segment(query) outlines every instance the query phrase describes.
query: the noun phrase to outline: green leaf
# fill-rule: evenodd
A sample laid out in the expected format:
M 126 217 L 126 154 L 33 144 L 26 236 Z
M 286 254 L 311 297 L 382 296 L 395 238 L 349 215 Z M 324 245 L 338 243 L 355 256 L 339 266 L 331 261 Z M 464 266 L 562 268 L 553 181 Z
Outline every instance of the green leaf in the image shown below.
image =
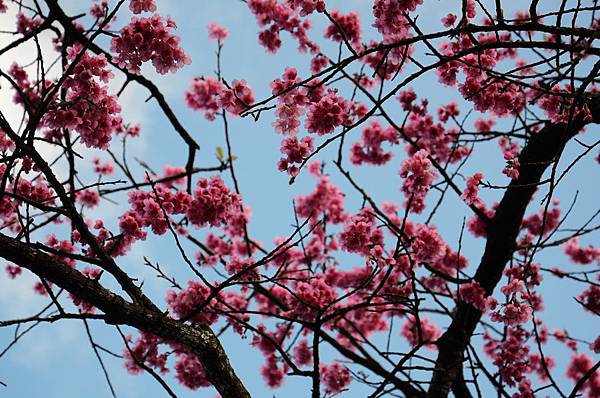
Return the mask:
M 219 146 L 216 149 L 216 153 L 218 160 L 222 161 L 224 157 L 224 155 L 223 148 Z

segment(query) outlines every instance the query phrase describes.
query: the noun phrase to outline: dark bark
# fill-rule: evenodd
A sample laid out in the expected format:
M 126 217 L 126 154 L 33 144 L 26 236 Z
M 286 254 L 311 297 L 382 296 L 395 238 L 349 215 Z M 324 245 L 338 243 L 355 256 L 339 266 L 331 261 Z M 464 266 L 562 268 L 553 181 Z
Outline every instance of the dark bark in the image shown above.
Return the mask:
M 587 123 L 579 117 L 574 119 L 570 124 L 559 124 L 547 123 L 543 129 L 531 138 L 519 156 L 519 178 L 511 182 L 497 208 L 495 215 L 488 227 L 487 240 L 483 256 L 474 278 L 485 290 L 487 295 L 491 295 L 502 277 L 503 272 L 515 249 L 518 235 L 525 211 L 544 173 L 560 155 L 566 143 L 578 133 Z M 428 395 L 433 398 L 447 397 L 455 380 L 462 377 L 461 372 L 465 350 L 483 313 L 468 304 L 460 302 L 457 306 L 453 320 L 446 331 L 437 342 L 439 352 Z M 600 123 L 600 96 L 589 97 L 587 102 L 593 117 L 593 123 Z
M 219 341 L 208 326 L 197 325 L 193 326 L 175 320 L 160 312 L 152 310 L 140 304 L 129 302 L 105 288 L 98 282 L 85 277 L 79 272 L 47 254 L 34 249 L 30 246 L 0 233 L 0 256 L 7 260 L 27 269 L 93 305 L 106 314 L 106 322 L 127 325 L 182 345 L 198 356 L 205 369 L 207 378 L 215 387 L 223 398 L 247 398 L 251 396 L 236 375 Z

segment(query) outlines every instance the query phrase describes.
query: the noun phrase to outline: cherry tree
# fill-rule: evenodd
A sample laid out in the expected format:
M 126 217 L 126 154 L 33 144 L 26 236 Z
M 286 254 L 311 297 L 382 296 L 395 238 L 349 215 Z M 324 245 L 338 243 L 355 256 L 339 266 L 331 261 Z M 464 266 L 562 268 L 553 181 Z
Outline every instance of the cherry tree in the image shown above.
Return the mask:
M 175 397 L 180 385 L 226 398 L 265 396 L 247 387 L 258 380 L 275 395 L 289 382 L 300 380 L 294 396 L 455 397 L 600 397 L 600 263 L 597 173 L 600 141 L 593 125 L 600 122 L 599 59 L 600 6 L 597 1 L 372 0 L 359 13 L 340 0 L 227 0 L 259 28 L 257 36 L 231 37 L 229 27 L 213 22 L 201 28 L 213 47 L 200 50 L 213 69 L 197 69 L 189 54 L 194 42 L 184 45 L 176 21 L 161 11 L 164 0 L 92 0 L 74 4 L 56 0 L 0 0 L 0 11 L 12 25 L 2 27 L 0 90 L 7 101 L 0 113 L 0 256 L 4 261 L 0 287 L 34 276 L 27 292 L 45 303 L 38 311 L 0 320 L 5 335 L 0 360 L 41 324 L 82 323 L 109 393 L 120 395 L 105 363 L 117 361 L 132 375 L 147 373 L 157 381 L 158 395 Z M 240 136 L 231 126 L 243 126 L 254 135 L 255 155 L 278 153 L 270 168 L 286 181 L 277 188 L 289 192 L 301 185 L 281 230 L 274 236 L 256 236 L 256 225 L 275 223 L 268 217 L 253 217 L 247 193 L 267 172 L 253 167 L 253 160 L 238 157 Z M 277 65 L 278 75 L 263 77 L 270 85 L 232 74 L 225 56 L 232 40 L 259 43 L 263 56 Z M 178 150 L 170 159 L 137 157 L 130 152 L 157 133 Z M 131 103 L 153 103 L 164 123 L 159 126 L 137 124 Z M 244 357 L 224 340 L 253 348 L 263 359 L 252 371 L 239 371 Z M 135 251 L 147 239 L 157 243 L 170 257 L 168 265 Z M 218 146 L 182 120 L 184 110 L 218 136 Z M 184 85 L 167 85 L 166 79 L 186 68 L 197 76 Z M 112 338 L 98 339 L 93 332 L 107 324 Z M 452 230 L 443 225 L 445 213 L 458 216 Z M 122 99 L 134 87 L 148 96 Z M 431 7 L 443 8 L 443 18 L 431 19 Z M 293 64 L 281 51 L 295 52 Z M 263 191 L 264 202 L 279 198 Z M 153 288 L 148 288 L 144 276 L 152 275 Z M 573 321 L 562 327 L 566 310 Z

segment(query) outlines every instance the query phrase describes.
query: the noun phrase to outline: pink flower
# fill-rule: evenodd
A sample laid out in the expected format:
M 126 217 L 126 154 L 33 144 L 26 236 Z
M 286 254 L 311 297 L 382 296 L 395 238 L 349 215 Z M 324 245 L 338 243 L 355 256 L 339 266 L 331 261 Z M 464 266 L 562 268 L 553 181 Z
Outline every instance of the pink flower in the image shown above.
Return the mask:
M 314 11 L 321 12 L 325 10 L 325 0 L 287 0 L 291 7 L 297 8 L 301 9 L 300 15 L 305 16 L 314 12 Z
M 366 256 L 373 255 L 375 258 L 381 256 L 383 249 L 383 233 L 375 224 L 375 217 L 373 211 L 367 208 L 363 210 L 358 214 L 348 219 L 345 224 L 343 230 L 340 235 L 340 242 L 343 249 L 349 252 L 359 253 Z
M 217 80 L 209 76 L 205 78 L 201 77 L 197 77 L 190 83 L 188 91 L 185 94 L 185 99 L 186 103 L 192 110 L 199 111 L 204 111 L 206 119 L 214 121 L 216 112 L 218 111 L 220 107 L 217 102 L 217 100 L 220 94 L 225 88 L 224 84 Z
M 143 12 L 155 12 L 157 8 L 154 2 L 154 0 L 131 0 L 129 5 L 129 9 L 135 14 L 139 14 Z
M 405 207 L 409 207 L 416 213 L 421 213 L 425 207 L 425 198 L 436 176 L 435 172 L 431 170 L 432 164 L 428 158 L 428 153 L 424 150 L 420 150 L 404 161 L 399 175 L 404 179 L 401 189 L 407 199 L 405 202 Z
M 468 204 L 478 204 L 482 201 L 478 197 L 479 185 L 482 181 L 484 177 L 483 173 L 479 172 L 470 177 L 466 179 L 467 186 L 461 195 L 460 198 L 464 200 Z
M 353 164 L 360 165 L 366 163 L 377 165 L 382 165 L 388 162 L 393 156 L 393 152 L 385 152 L 382 147 L 383 142 L 388 142 L 392 144 L 398 144 L 399 142 L 397 131 L 391 127 L 384 129 L 378 120 L 374 120 L 362 130 L 362 139 L 358 142 L 354 143 L 351 148 L 351 155 L 350 159 Z
M 191 63 L 191 60 L 179 46 L 180 41 L 179 37 L 169 32 L 177 26 L 169 19 L 165 20 L 158 14 L 148 18 L 140 18 L 134 17 L 129 24 L 122 28 L 119 36 L 112 39 L 110 49 L 118 54 L 112 59 L 122 67 L 126 67 L 128 71 L 138 74 L 143 63 L 151 60 L 157 72 L 161 74 L 173 73 L 180 68 Z
M 468 283 L 460 285 L 458 290 L 457 295 L 460 300 L 470 304 L 475 308 L 479 309 L 480 311 L 485 312 L 489 308 L 493 306 L 495 300 L 490 300 L 486 299 L 485 294 L 485 290 L 480 286 L 478 282 L 474 280 Z
M 7 264 L 5 270 L 9 278 L 10 279 L 14 279 L 22 273 L 22 269 L 21 267 L 10 264 Z
M 202 283 L 193 280 L 189 280 L 187 288 L 178 292 L 170 291 L 167 294 L 166 301 L 172 313 L 181 318 L 190 315 L 196 307 L 204 303 L 211 291 L 211 289 Z M 208 306 L 206 307 L 192 318 L 193 322 L 210 325 L 216 322 L 218 318 L 218 314 Z
M 134 344 L 131 344 L 131 336 L 128 336 L 129 344 L 129 349 L 125 348 L 123 352 L 125 360 L 125 366 L 130 374 L 139 374 L 143 372 L 143 368 L 138 365 L 138 363 L 142 363 L 148 367 L 156 369 L 162 374 L 166 373 L 168 370 L 166 366 L 168 356 L 166 353 L 160 354 L 158 350 L 158 346 L 163 343 L 161 339 L 148 333 L 142 332 Z
M 332 23 L 326 28 L 324 36 L 336 42 L 342 42 L 345 38 L 352 46 L 356 47 L 360 46 L 360 37 L 361 33 L 360 22 L 360 15 L 356 12 L 351 12 L 345 15 L 343 15 L 340 11 L 333 9 L 330 14 L 332 19 L 336 21 L 343 33 L 343 35 L 336 24 Z
M 325 135 L 333 132 L 335 128 L 341 125 L 347 120 L 350 107 L 350 103 L 341 97 L 337 96 L 335 90 L 328 90 L 326 94 L 317 102 L 310 105 L 309 110 L 305 124 L 306 129 L 311 133 L 315 133 L 319 135 Z
M 309 347 L 306 339 L 303 339 L 298 342 L 294 348 L 294 359 L 298 365 L 303 366 L 312 364 L 313 360 L 313 355 L 312 351 Z M 600 337 L 599 340 L 600 342 Z
M 210 23 L 208 26 L 208 35 L 211 40 L 214 40 L 222 42 L 228 37 L 229 33 L 229 31 L 225 28 L 215 23 Z
M 399 34 L 405 35 L 410 25 L 404 16 L 405 13 L 415 11 L 418 5 L 422 4 L 423 0 L 404 0 L 400 1 L 396 0 L 375 0 L 373 7 L 373 11 L 375 18 L 375 22 L 373 26 L 385 37 L 392 35 Z
M 208 180 L 203 178 L 199 180 L 194 191 L 194 198 L 189 207 L 187 212 L 187 216 L 191 223 L 197 226 L 203 226 L 207 224 L 214 226 L 220 226 L 227 223 L 229 218 L 238 211 L 241 204 L 239 196 L 235 193 L 232 193 L 219 176 L 215 176 Z
M 76 196 L 78 201 L 84 206 L 89 208 L 93 208 L 97 206 L 100 202 L 100 196 L 97 190 L 88 189 L 77 192 Z
M 94 173 L 96 173 L 102 175 L 112 175 L 114 172 L 114 167 L 112 163 L 107 162 L 103 164 L 99 163 L 101 162 L 99 158 L 94 158 L 92 162 L 94 165 Z
M 450 13 L 446 15 L 446 16 L 442 18 L 442 22 L 445 27 L 452 27 L 455 23 L 457 19 L 457 16 L 451 13 Z
M 212 384 L 207 380 L 204 368 L 197 356 L 192 353 L 183 352 L 179 354 L 176 362 L 174 366 L 176 374 L 176 379 L 185 386 L 190 389 L 195 390 L 201 387 L 208 387 Z
M 514 180 L 518 179 L 519 175 L 519 169 L 520 165 L 517 157 L 507 150 L 504 154 L 504 159 L 506 160 L 506 164 L 502 172 L 509 177 Z
M 431 348 L 435 348 L 434 342 L 441 336 L 441 332 L 437 325 L 427 318 L 420 317 L 420 322 L 421 336 L 419 336 L 418 330 L 416 322 L 416 317 L 410 316 L 407 321 L 403 326 L 402 331 L 402 335 L 407 339 L 410 344 L 414 347 L 421 343 L 426 343 L 427 347 Z
M 585 309 L 595 314 L 600 314 L 600 286 L 592 285 L 582 293 L 577 299 L 581 302 Z
M 301 164 L 314 150 L 312 137 L 304 137 L 299 141 L 297 137 L 293 136 L 285 139 L 282 142 L 280 151 L 286 156 L 281 158 L 278 164 L 278 169 L 281 171 L 287 171 L 290 176 L 297 176 L 299 169 L 293 164 Z
M 581 264 L 589 264 L 600 259 L 600 249 L 595 248 L 591 245 L 587 247 L 582 248 L 579 244 L 579 237 L 574 237 L 569 239 L 564 246 L 564 251 L 570 258 L 574 263 Z
M 245 80 L 233 80 L 231 89 L 226 88 L 220 91 L 217 97 L 217 104 L 222 108 L 234 115 L 237 115 L 244 111 L 247 107 L 253 104 L 255 100 L 252 90 Z
M 350 385 L 352 378 L 348 368 L 337 361 L 335 361 L 328 365 L 321 364 L 319 368 L 322 383 L 326 394 L 338 394 L 345 390 Z
M 108 87 L 100 83 L 106 83 L 114 76 L 108 67 L 108 63 L 104 55 L 96 56 L 90 56 L 86 52 L 73 69 L 71 74 L 65 82 L 67 106 L 51 108 L 44 116 L 43 121 L 44 125 L 50 129 L 56 129 L 65 128 L 77 131 L 80 135 L 82 143 L 88 147 L 107 149 L 113 133 L 120 127 L 122 120 L 118 115 L 121 110 L 116 97 L 108 94 Z M 82 50 L 82 46 L 78 44 L 67 49 L 68 59 L 72 61 Z

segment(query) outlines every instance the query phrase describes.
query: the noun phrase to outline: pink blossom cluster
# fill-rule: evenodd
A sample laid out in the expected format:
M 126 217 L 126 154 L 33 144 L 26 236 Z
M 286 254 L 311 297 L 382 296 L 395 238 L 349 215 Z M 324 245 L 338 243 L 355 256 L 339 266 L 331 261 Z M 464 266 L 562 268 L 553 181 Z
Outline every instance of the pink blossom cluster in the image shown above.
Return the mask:
M 473 204 L 478 207 L 482 207 L 481 199 L 478 196 L 479 186 L 483 180 L 484 176 L 482 172 L 476 172 L 472 177 L 467 177 L 466 182 L 467 185 L 460 197 L 468 204 Z
M 587 289 L 578 297 L 578 301 L 582 304 L 585 309 L 597 315 L 600 314 L 600 288 L 596 285 L 592 285 Z
M 327 394 L 338 394 L 345 390 L 350 385 L 352 378 L 348 368 L 337 361 L 333 361 L 330 365 L 321 364 L 319 368 L 324 391 Z
M 372 51 L 367 55 L 361 58 L 361 61 L 370 67 L 375 72 L 373 73 L 379 80 L 387 80 L 391 79 L 399 73 L 408 62 L 410 57 L 414 51 L 414 45 L 407 45 L 403 46 L 395 46 L 389 50 Z M 408 31 L 386 37 L 382 43 L 371 40 L 366 49 L 373 50 L 383 44 L 389 44 L 400 40 L 409 38 Z M 375 81 L 368 79 L 363 74 L 363 78 L 358 81 L 366 87 L 371 87 Z
M 394 0 L 375 0 L 373 7 L 373 11 L 375 18 L 374 26 L 384 37 L 404 33 L 409 29 L 409 23 L 403 14 L 410 12 L 415 11 L 418 5 L 422 4 L 424 0 L 404 0 L 400 1 Z
M 100 196 L 98 191 L 93 189 L 84 189 L 76 193 L 76 197 L 79 202 L 85 207 L 92 208 L 97 207 L 100 202 Z
M 315 11 L 320 12 L 325 12 L 325 0 L 287 0 L 288 4 L 293 8 L 300 8 L 300 15 L 303 16 L 309 15 Z
M 278 169 L 281 171 L 286 171 L 291 176 L 297 176 L 299 169 L 296 164 L 300 165 L 314 150 L 312 137 L 309 136 L 303 137 L 300 141 L 295 135 L 284 139 L 281 143 L 281 153 L 286 156 L 280 159 L 278 163 Z
M 121 29 L 119 36 L 113 38 L 111 42 L 111 51 L 118 53 L 113 59 L 121 67 L 125 67 L 129 72 L 139 74 L 142 63 L 151 61 L 157 72 L 163 74 L 170 72 L 174 73 L 180 68 L 191 63 L 191 60 L 179 46 L 180 40 L 178 36 L 172 34 L 169 30 L 177 28 L 175 24 L 171 19 L 164 20 L 160 15 L 154 15 L 148 18 L 133 17 L 129 24 Z
M 504 158 L 506 161 L 505 167 L 502 171 L 503 173 L 512 179 L 515 180 L 519 178 L 519 172 L 520 164 L 518 159 L 511 151 L 506 151 L 504 154 Z
M 229 33 L 229 31 L 225 28 L 215 23 L 210 23 L 208 26 L 208 35 L 211 40 L 215 40 L 221 42 L 222 42 L 228 37 Z
M 361 36 L 360 15 L 356 12 L 350 12 L 346 15 L 335 9 L 330 12 L 331 17 L 336 23 L 331 23 L 326 29 L 324 34 L 325 38 L 328 38 L 335 42 L 341 42 L 348 41 L 354 48 L 358 48 L 361 45 L 360 40 Z
M 120 223 L 121 232 L 126 236 L 132 237 L 138 239 L 144 239 L 146 234 L 142 230 L 143 227 L 150 227 L 155 234 L 160 235 L 164 234 L 168 229 L 168 221 L 165 217 L 165 214 L 184 214 L 190 207 L 191 197 L 184 191 L 179 191 L 176 193 L 159 185 L 155 187 L 154 191 L 148 192 L 138 190 L 129 192 L 129 202 L 131 205 L 131 210 L 121 216 Z
M 358 253 L 365 256 L 372 256 L 378 259 L 383 253 L 383 233 L 375 223 L 375 216 L 372 209 L 366 208 L 354 216 L 347 219 L 344 225 L 344 228 L 340 235 L 341 248 L 349 252 Z
M 234 256 L 225 264 L 225 269 L 230 275 L 241 274 L 241 280 L 248 281 L 257 280 L 259 276 L 255 266 L 256 261 L 250 257 L 251 258 L 241 258 Z
M 300 282 L 295 286 L 294 293 L 297 299 L 292 304 L 294 309 L 293 313 L 298 317 L 309 321 L 313 321 L 319 313 L 327 309 L 336 300 L 337 296 L 335 289 L 326 283 L 325 278 L 317 276 L 305 282 Z
M 219 109 L 223 109 L 235 115 L 239 114 L 255 101 L 252 89 L 249 86 L 244 80 L 234 80 L 230 89 L 223 83 L 211 77 L 196 77 L 190 84 L 188 91 L 185 94 L 185 99 L 188 106 L 193 110 L 205 112 L 205 117 L 209 120 L 214 120 Z
M 397 98 L 404 110 L 409 112 L 409 117 L 403 128 L 404 133 L 414 141 L 418 141 L 420 149 L 411 144 L 407 144 L 407 151 L 409 155 L 413 154 L 419 150 L 425 150 L 434 158 L 438 161 L 455 163 L 469 155 L 470 151 L 466 146 L 462 145 L 458 142 L 458 130 L 455 128 L 446 128 L 442 122 L 448 119 L 451 114 L 457 113 L 452 104 L 443 107 L 438 110 L 438 115 L 440 122 L 436 123 L 433 117 L 428 110 L 428 100 L 424 99 L 418 105 L 416 102 L 417 97 L 412 88 L 400 92 Z
M 89 14 L 95 18 L 99 20 L 105 17 L 106 17 L 109 4 L 108 0 L 93 0 L 94 2 L 90 8 L 89 10 Z
M 560 201 L 557 199 L 553 199 L 551 203 L 552 207 L 547 209 L 542 209 L 537 213 L 524 218 L 521 224 L 521 228 L 533 236 L 546 236 L 555 230 L 558 226 L 560 222 L 561 211 L 559 207 Z
M 16 32 L 22 34 L 26 34 L 30 32 L 35 31 L 42 23 L 41 19 L 36 17 L 32 18 L 27 17 L 23 12 L 19 12 L 17 15 Z
M 43 121 L 44 125 L 50 129 L 71 129 L 77 131 L 80 135 L 82 143 L 87 146 L 102 149 L 107 149 L 113 134 L 123 121 L 118 115 L 121 109 L 115 96 L 108 94 L 108 87 L 99 83 L 107 83 L 114 76 L 108 67 L 108 63 L 104 55 L 91 56 L 86 52 L 75 66 L 63 86 L 67 89 L 66 106 L 58 106 L 49 110 L 44 116 Z M 69 60 L 74 61 L 76 57 L 82 50 L 81 45 L 76 45 L 67 49 Z
M 589 108 L 585 106 L 577 108 L 573 107 L 573 90 L 570 84 L 563 88 L 557 83 L 548 90 L 544 90 L 533 88 L 528 94 L 545 113 L 553 123 L 566 123 L 577 118 L 582 118 L 587 121 L 591 121 L 591 116 Z
M 474 103 L 475 109 L 482 112 L 490 110 L 497 115 L 502 116 L 519 112 L 524 108 L 526 96 L 520 86 L 496 76 L 492 76 L 485 70 L 492 70 L 499 62 L 508 57 L 514 57 L 514 52 L 497 49 L 489 49 L 478 53 L 465 55 L 460 61 L 455 60 L 445 63 L 436 69 L 440 82 L 449 86 L 457 85 L 460 92 L 464 98 Z M 455 41 L 442 43 L 439 50 L 444 56 L 451 57 L 460 52 L 469 49 L 473 44 L 472 39 L 462 34 Z M 510 34 L 502 34 L 498 36 L 491 34 L 481 34 L 477 37 L 478 43 L 492 43 L 498 40 L 511 41 Z M 465 76 L 463 83 L 458 84 L 458 73 L 462 70 Z M 471 0 L 473 7 L 472 15 L 474 15 L 474 4 Z
M 574 354 L 571 358 L 569 365 L 566 372 L 566 376 L 574 382 L 576 383 L 584 377 L 594 365 L 594 360 L 587 355 L 582 353 L 578 354 Z M 585 391 L 588 398 L 600 398 L 600 373 L 597 371 L 592 374 L 579 391 L 581 392 Z
M 509 326 L 514 326 L 525 323 L 532 318 L 533 310 L 532 305 L 524 299 L 528 298 L 526 297 L 524 282 L 518 279 L 514 279 L 500 289 L 508 298 L 508 303 L 501 305 L 499 309 L 495 310 L 491 315 L 491 319 L 497 322 L 502 322 Z
M 112 175 L 114 172 L 114 167 L 112 163 L 108 162 L 106 162 L 102 164 L 100 159 L 99 158 L 95 158 L 91 161 L 94 166 L 93 171 L 98 174 L 106 176 L 107 175 Z
M 473 280 L 473 281 L 460 285 L 457 291 L 457 299 L 458 299 L 466 303 L 471 304 L 475 308 L 485 313 L 488 309 L 494 309 L 496 302 L 496 300 L 492 298 L 486 298 L 486 294 L 485 290 L 481 287 L 477 281 Z
M 430 189 L 433 182 L 436 177 L 436 173 L 432 170 L 432 164 L 428 157 L 428 152 L 424 150 L 420 150 L 404 161 L 399 173 L 404 180 L 401 189 L 407 199 L 404 206 L 409 208 L 416 213 L 421 213 L 425 208 L 425 198 Z
M 155 12 L 157 9 L 156 5 L 154 1 L 155 0 L 130 0 L 129 7 L 130 10 L 135 14 L 140 14 L 143 12 Z
M 185 99 L 186 103 L 192 110 L 205 112 L 205 117 L 209 120 L 214 120 L 216 113 L 220 108 L 217 102 L 218 96 L 224 88 L 224 85 L 219 81 L 209 76 L 205 77 L 195 77 L 189 86 L 188 90 L 185 94 Z
M 218 176 L 213 176 L 210 180 L 202 178 L 198 182 L 194 191 L 194 197 L 188 208 L 187 217 L 192 224 L 198 226 L 210 225 L 216 227 L 227 224 L 230 217 L 240 212 L 241 200 L 238 194 L 230 191 L 222 179 Z
M 18 266 L 11 264 L 7 264 L 5 268 L 6 273 L 9 279 L 14 279 L 18 277 L 22 272 L 22 268 Z
M 338 96 L 336 91 L 330 89 L 316 102 L 311 103 L 308 107 L 308 113 L 304 124 L 309 133 L 315 133 L 319 135 L 325 135 L 333 132 L 336 128 L 349 121 L 349 114 L 351 110 L 351 103 L 342 97 Z
M 277 99 L 278 103 L 275 113 L 277 119 L 273 124 L 275 131 L 279 133 L 293 135 L 297 133 L 300 125 L 300 118 L 304 113 L 309 100 L 307 96 L 306 90 L 294 86 L 300 83 L 300 79 L 295 68 L 287 67 L 281 79 L 274 80 L 271 85 L 273 95 L 278 95 Z M 313 97 L 320 91 L 316 90 L 311 96 Z
M 338 224 L 342 222 L 346 219 L 346 215 L 344 211 L 344 200 L 345 194 L 337 187 L 331 183 L 328 177 L 321 177 L 313 193 L 306 195 L 296 197 L 296 210 L 299 217 L 307 218 L 312 217 L 314 221 L 322 215 L 326 216 L 329 223 Z
M 430 348 L 435 348 L 434 343 L 442 334 L 438 326 L 429 319 L 421 317 L 420 320 L 420 328 L 418 328 L 416 317 L 410 316 L 404 324 L 401 333 L 408 341 L 411 346 L 415 347 L 420 344 L 424 344 Z
M 210 384 L 207 379 L 204 368 L 196 355 L 178 345 L 173 344 L 148 333 L 141 332 L 137 340 L 133 342 L 131 336 L 127 337 L 128 341 L 128 345 L 124 350 L 125 365 L 128 371 L 133 374 L 138 374 L 145 371 L 141 364 L 157 371 L 161 374 L 166 374 L 169 370 L 167 366 L 167 361 L 170 354 L 176 356 L 176 360 L 173 366 L 175 373 L 175 378 L 183 385 L 191 390 L 195 390 L 201 387 L 208 387 Z M 161 353 L 158 348 L 163 344 L 170 345 L 172 353 L 165 352 Z
M 388 162 L 392 157 L 394 153 L 384 151 L 381 145 L 385 142 L 392 144 L 398 144 L 399 140 L 397 131 L 391 127 L 384 128 L 378 120 L 374 120 L 362 130 L 362 137 L 360 141 L 353 144 L 351 148 L 351 155 L 350 159 L 353 164 L 358 165 L 365 163 L 376 165 L 382 165 Z
M 231 85 L 231 88 L 222 89 L 217 98 L 217 104 L 222 108 L 234 115 L 237 115 L 243 111 L 249 106 L 253 104 L 255 100 L 252 90 L 245 80 L 234 80 Z
M 319 47 L 308 38 L 308 31 L 311 27 L 310 21 L 306 19 L 302 20 L 300 16 L 305 15 L 316 10 L 320 12 L 324 10 L 325 6 L 323 0 L 288 0 L 287 4 L 276 0 L 248 0 L 247 3 L 250 10 L 255 17 L 259 27 L 267 27 L 259 33 L 259 43 L 271 53 L 277 52 L 281 46 L 282 42 L 279 33 L 283 31 L 291 33 L 289 34 L 299 42 L 298 51 L 303 52 L 309 51 L 312 53 L 317 53 Z
M 157 370 L 162 374 L 168 373 L 167 362 L 168 357 L 166 353 L 160 354 L 157 347 L 162 343 L 161 339 L 151 334 L 140 331 L 140 335 L 133 345 L 131 336 L 128 336 L 129 348 L 124 350 L 125 366 L 130 374 L 139 374 L 143 372 L 143 368 L 138 365 L 138 362 L 156 370 Z
M 0 131 L 0 151 L 3 152 L 7 152 L 12 151 L 14 150 L 16 146 L 15 144 L 1 128 Z
M 590 245 L 586 247 L 581 247 L 579 243 L 579 237 L 573 237 L 567 241 L 567 243 L 563 246 L 565 254 L 576 264 L 590 264 L 596 261 L 600 260 L 600 249 L 594 247 Z
M 518 326 L 516 327 L 507 328 L 506 338 L 503 340 L 496 340 L 486 333 L 483 338 L 487 340 L 484 346 L 484 352 L 492 359 L 494 364 L 498 368 L 500 376 L 503 382 L 510 386 L 514 386 L 524 380 L 527 373 L 531 372 L 529 357 L 529 348 L 525 343 L 530 335 L 522 328 Z
M 168 292 L 166 300 L 171 312 L 181 318 L 186 317 L 192 314 L 197 306 L 204 304 L 211 292 L 211 288 L 198 281 L 190 280 L 187 288 L 177 292 L 171 290 Z M 216 311 L 207 305 L 192 318 L 192 322 L 209 325 L 216 322 L 219 316 Z

